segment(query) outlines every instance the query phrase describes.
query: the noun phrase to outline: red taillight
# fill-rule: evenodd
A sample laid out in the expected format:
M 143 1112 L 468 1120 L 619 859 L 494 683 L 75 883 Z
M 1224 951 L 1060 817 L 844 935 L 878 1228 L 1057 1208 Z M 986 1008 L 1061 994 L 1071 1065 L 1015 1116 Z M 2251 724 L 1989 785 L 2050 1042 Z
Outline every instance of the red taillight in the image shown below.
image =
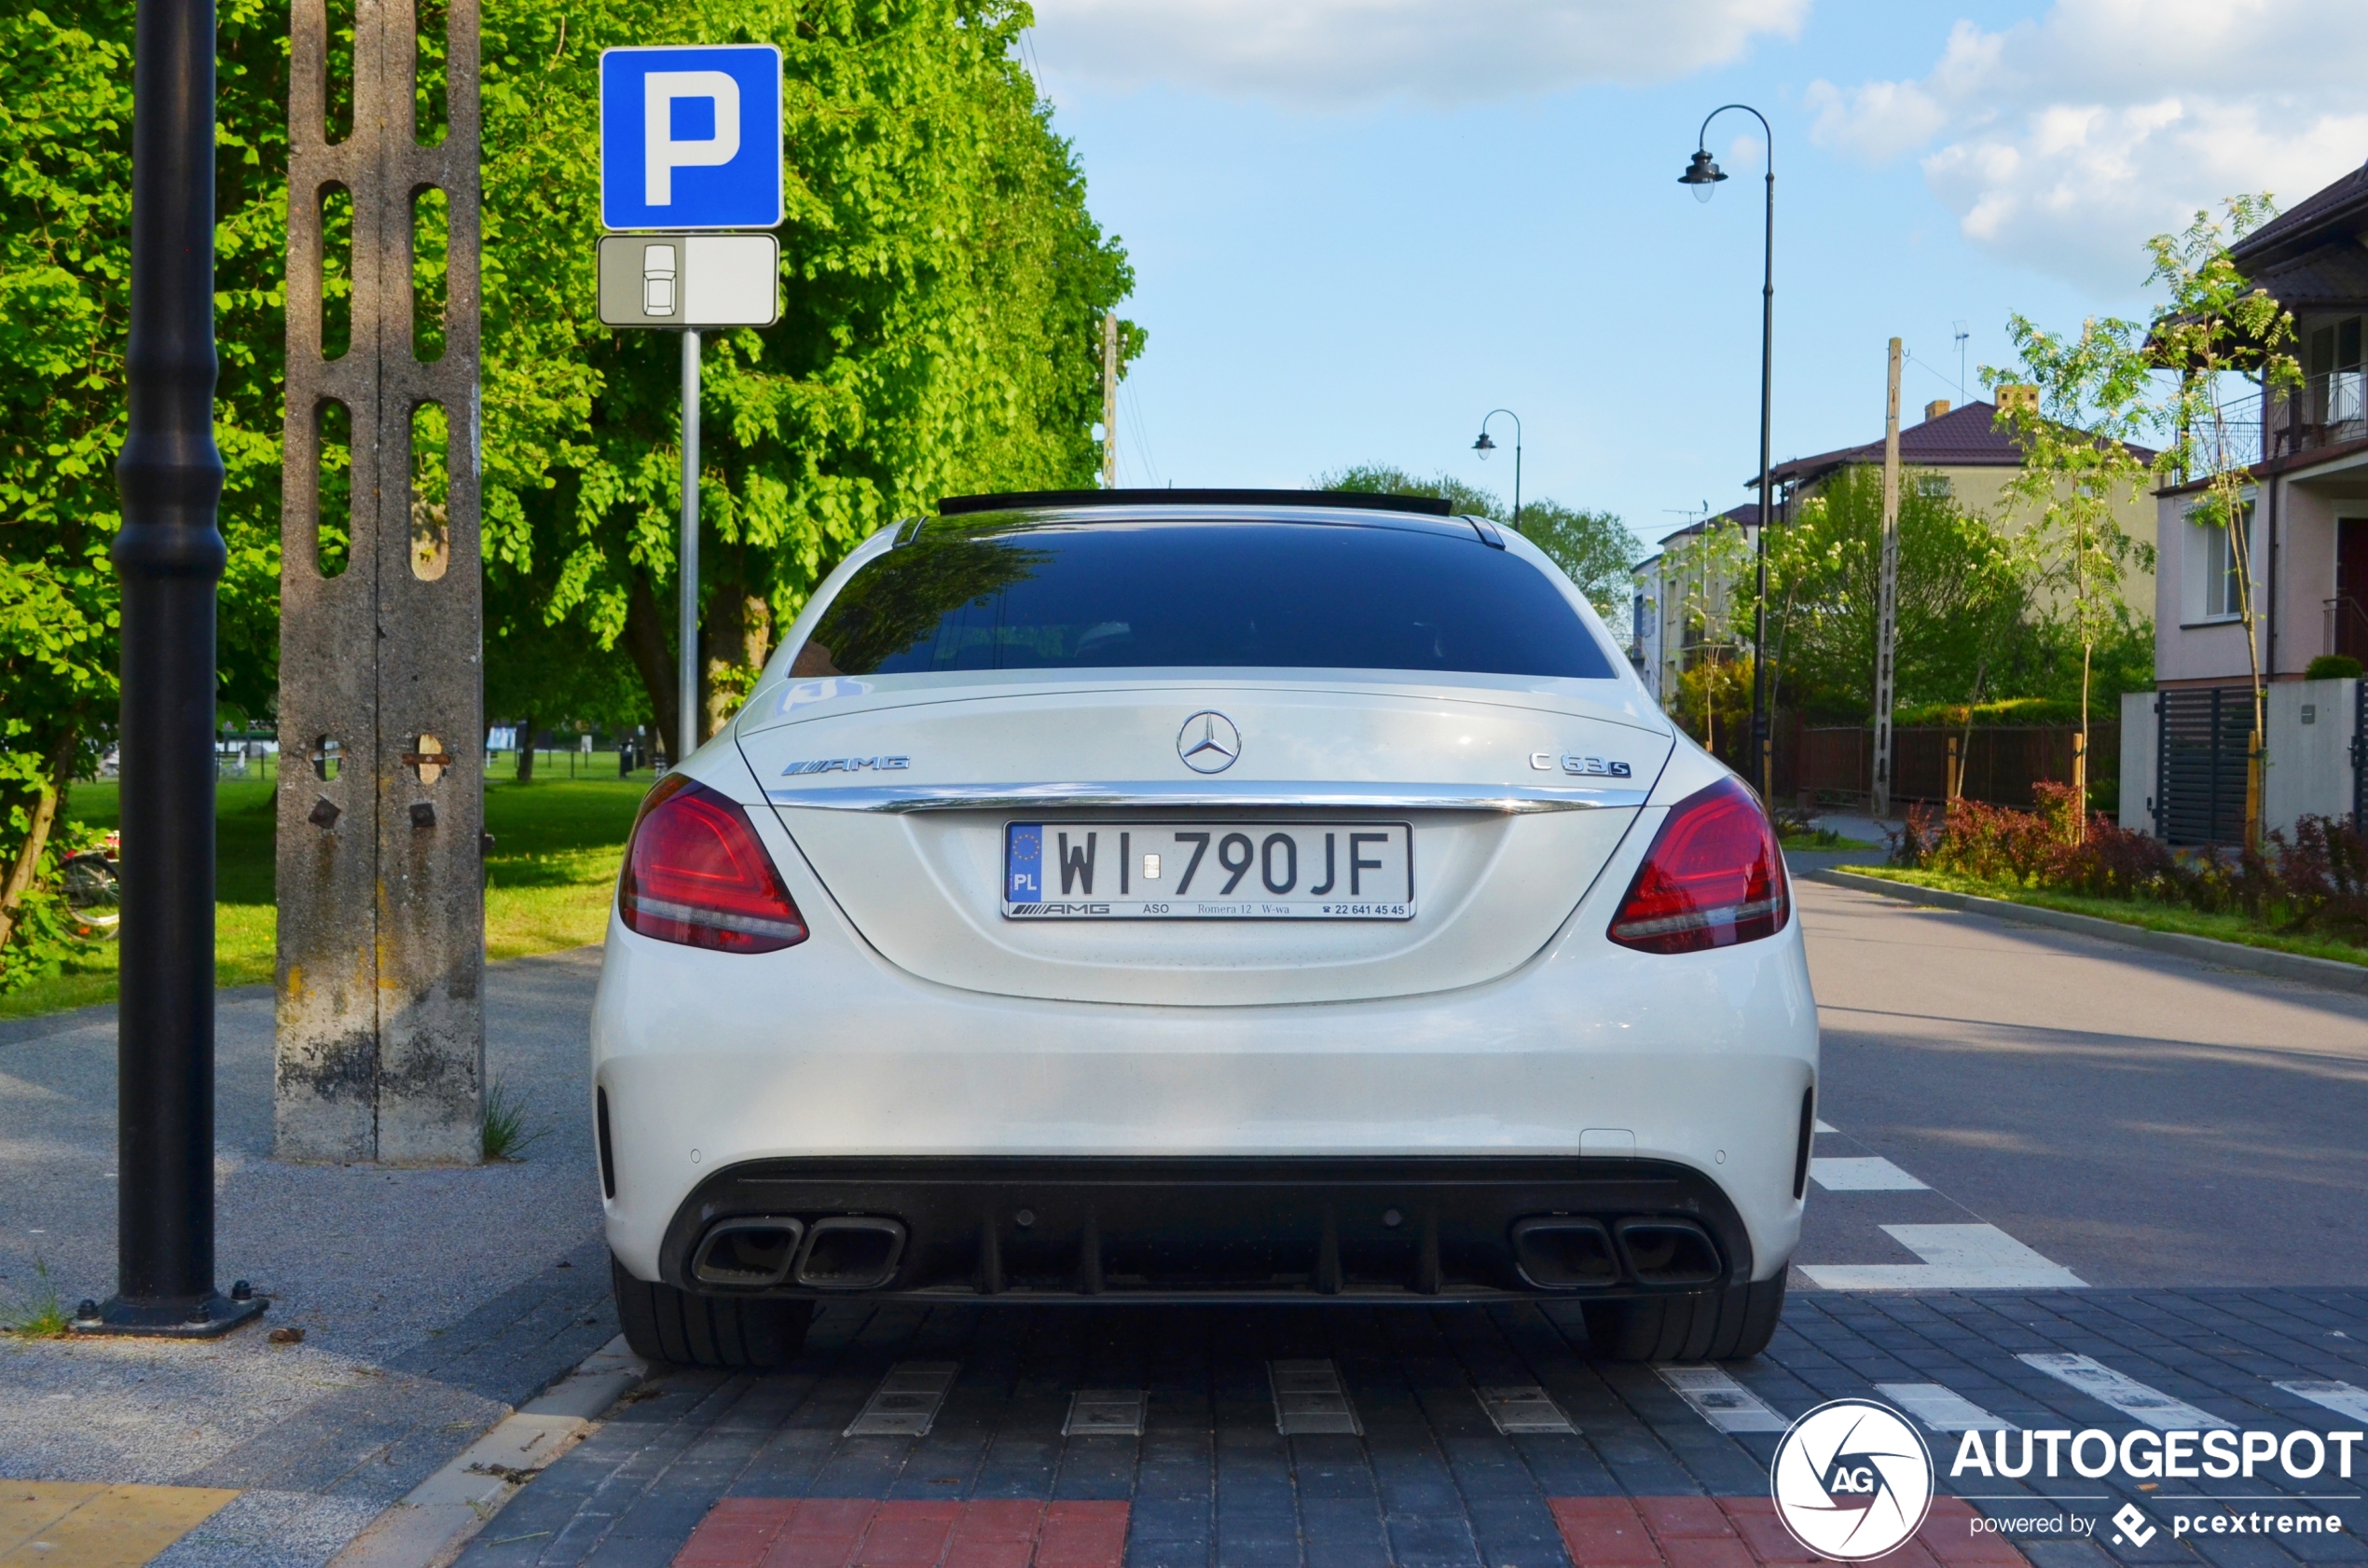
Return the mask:
M 739 805 L 681 774 L 664 779 L 645 801 L 635 825 L 619 887 L 619 913 L 627 928 L 650 938 L 723 952 L 761 953 L 784 949 L 805 940 L 808 929 Z
M 1641 951 L 1673 954 L 1726 946 L 1774 935 L 1788 919 L 1788 891 L 1781 855 L 1768 818 L 1756 800 L 1741 782 L 1728 777 L 1679 802 L 1662 824 L 1608 930 L 1611 941 Z

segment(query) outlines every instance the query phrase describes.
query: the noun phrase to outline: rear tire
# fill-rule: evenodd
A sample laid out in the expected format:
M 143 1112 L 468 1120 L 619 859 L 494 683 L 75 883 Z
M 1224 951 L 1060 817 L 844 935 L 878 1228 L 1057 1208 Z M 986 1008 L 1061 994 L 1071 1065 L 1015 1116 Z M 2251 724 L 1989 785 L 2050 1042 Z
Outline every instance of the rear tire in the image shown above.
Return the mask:
M 1603 1359 L 1626 1362 L 1657 1362 L 1745 1359 L 1763 1354 L 1772 1339 L 1785 1298 L 1787 1273 L 1781 1272 L 1771 1279 L 1713 1291 L 1589 1303 L 1582 1310 L 1592 1352 Z
M 644 1361 L 692 1367 L 765 1370 L 786 1366 L 800 1354 L 815 1308 L 807 1301 L 705 1296 L 636 1279 L 612 1256 L 613 1286 L 620 1323 L 629 1349 Z

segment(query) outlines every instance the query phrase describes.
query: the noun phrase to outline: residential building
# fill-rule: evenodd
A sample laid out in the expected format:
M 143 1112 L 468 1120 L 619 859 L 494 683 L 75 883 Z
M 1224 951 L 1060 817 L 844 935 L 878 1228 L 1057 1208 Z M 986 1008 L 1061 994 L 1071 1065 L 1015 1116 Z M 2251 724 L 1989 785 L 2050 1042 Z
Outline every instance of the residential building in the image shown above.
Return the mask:
M 2156 694 L 2125 699 L 2123 823 L 2180 843 L 2229 843 L 2242 834 L 2255 662 L 2268 683 L 2259 809 L 2264 828 L 2290 830 L 2300 814 L 2359 815 L 2363 793 L 2354 738 L 2360 732 L 2359 681 L 2305 679 L 2310 661 L 2325 653 L 2368 660 L 2368 399 L 2363 399 L 2363 319 L 2368 319 L 2368 166 L 2320 190 L 2230 247 L 2237 268 L 2293 315 L 2302 385 L 2238 401 L 2205 455 L 2219 468 L 2242 468 L 2244 563 L 2227 529 L 2196 518 L 2204 480 L 2168 486 L 2157 493 L 2160 565 L 2156 597 Z M 2254 612 L 2250 648 L 2244 621 L 2247 597 Z
M 2298 681 L 2314 656 L 2339 653 L 2368 661 L 2368 406 L 2363 406 L 2363 317 L 2368 317 L 2368 166 L 2320 190 L 2231 247 L 2237 267 L 2294 315 L 2303 386 L 2271 397 L 2265 421 L 2259 395 L 2239 404 L 2229 429 L 2230 457 L 2245 464 L 2258 658 L 2272 681 Z M 2167 689 L 2251 681 L 2236 559 L 2227 530 L 2199 525 L 2190 517 L 2202 486 L 2168 487 L 2158 495 L 2161 559 L 2156 618 L 2158 683 Z
M 1659 552 L 1632 568 L 1631 637 L 1630 657 L 1648 689 L 1666 709 L 1674 697 L 1681 674 L 1714 653 L 1732 652 L 1739 631 L 1727 624 L 1738 570 L 1746 570 L 1758 535 L 1759 507 L 1749 502 L 1666 535 Z M 1726 549 L 1709 543 L 1718 530 Z M 1739 632 L 1747 640 L 1748 627 Z
M 1997 421 L 1998 405 L 1978 400 L 1956 408 L 1946 399 L 1926 404 L 1921 422 L 1901 428 L 1899 445 L 1905 482 L 1953 500 L 1968 512 L 1982 515 L 2002 531 L 2014 532 L 2028 525 L 2031 510 L 2009 497 L 2006 490 L 2024 462 L 2020 446 Z M 1794 506 L 1810 496 L 1846 468 L 1881 467 L 1885 444 L 1879 436 L 1871 442 L 1779 463 L 1769 474 L 1778 494 L 1779 527 Z M 2141 543 L 2155 543 L 2156 528 L 2153 498 L 2141 492 L 2128 497 L 2115 511 L 2124 531 Z M 2121 585 L 2125 602 L 2141 612 L 2153 612 L 2156 583 L 2140 563 L 2133 562 Z M 2002 398 L 2036 401 L 2035 388 L 2002 387 Z M 2141 461 L 2151 462 L 2156 454 L 2149 448 L 2131 447 Z

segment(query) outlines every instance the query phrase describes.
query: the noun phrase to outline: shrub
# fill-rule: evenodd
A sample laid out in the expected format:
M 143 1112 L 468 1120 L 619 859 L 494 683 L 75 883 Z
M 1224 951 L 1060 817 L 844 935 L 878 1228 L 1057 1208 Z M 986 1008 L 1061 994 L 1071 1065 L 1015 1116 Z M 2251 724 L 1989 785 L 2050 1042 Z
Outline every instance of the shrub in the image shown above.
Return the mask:
M 2322 654 L 2312 659 L 2307 666 L 2305 674 L 2305 680 L 2358 679 L 2363 674 L 2362 661 L 2351 656 L 2340 654 Z

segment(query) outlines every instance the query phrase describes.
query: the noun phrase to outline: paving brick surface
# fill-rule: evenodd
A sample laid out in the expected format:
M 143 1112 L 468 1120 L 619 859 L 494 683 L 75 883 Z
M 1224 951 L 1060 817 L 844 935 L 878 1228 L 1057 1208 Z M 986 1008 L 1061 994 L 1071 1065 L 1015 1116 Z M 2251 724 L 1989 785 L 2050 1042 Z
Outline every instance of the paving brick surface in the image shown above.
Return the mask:
M 1122 1561 L 1136 1568 L 1804 1568 L 1818 1561 L 1783 1529 L 1768 1492 L 1779 1434 L 1715 1431 L 1649 1369 L 1592 1361 L 1576 1309 L 1526 1305 L 1393 1310 L 846 1306 L 823 1312 L 796 1366 L 772 1376 L 680 1371 L 657 1381 L 525 1491 L 461 1560 L 462 1566 L 653 1563 L 699 1568 L 1088 1568 Z M 2017 1359 L 2025 1351 L 2074 1351 L 2247 1428 L 2343 1430 L 2342 1418 L 2275 1388 L 2278 1380 L 2326 1377 L 2368 1387 L 2368 1292 L 2336 1291 L 2096 1291 L 2010 1295 L 1795 1295 L 1769 1355 L 1728 1370 L 1787 1418 L 1836 1397 L 1873 1397 L 1876 1382 L 1937 1382 L 2003 1420 L 2031 1428 L 2132 1430 L 2130 1419 Z M 2258 1476 L 2240 1485 L 2202 1481 L 1948 1477 L 1960 1437 L 1928 1432 L 1943 1492 L 1917 1536 L 1880 1561 L 1890 1568 L 2085 1568 L 2160 1562 L 2287 1568 L 2298 1562 L 2368 1562 L 2361 1478 Z M 930 1431 L 920 1437 L 847 1437 L 846 1428 L 893 1365 L 911 1360 L 956 1361 L 960 1369 Z M 1285 1436 L 1277 1430 L 1269 1361 L 1330 1360 L 1364 1435 Z M 1141 1389 L 1149 1397 L 1142 1437 L 1062 1436 L 1070 1396 L 1081 1388 Z M 2345 1527 L 2329 1534 L 2174 1534 L 2170 1519 L 2245 1511 L 2334 1512 Z M 1544 1387 L 1578 1430 L 1569 1434 L 1500 1434 L 1477 1390 L 1505 1384 Z M 2119 1535 L 2111 1516 L 2134 1502 L 2154 1532 L 2142 1545 Z M 1992 1520 L 2052 1525 L 2003 1536 Z

